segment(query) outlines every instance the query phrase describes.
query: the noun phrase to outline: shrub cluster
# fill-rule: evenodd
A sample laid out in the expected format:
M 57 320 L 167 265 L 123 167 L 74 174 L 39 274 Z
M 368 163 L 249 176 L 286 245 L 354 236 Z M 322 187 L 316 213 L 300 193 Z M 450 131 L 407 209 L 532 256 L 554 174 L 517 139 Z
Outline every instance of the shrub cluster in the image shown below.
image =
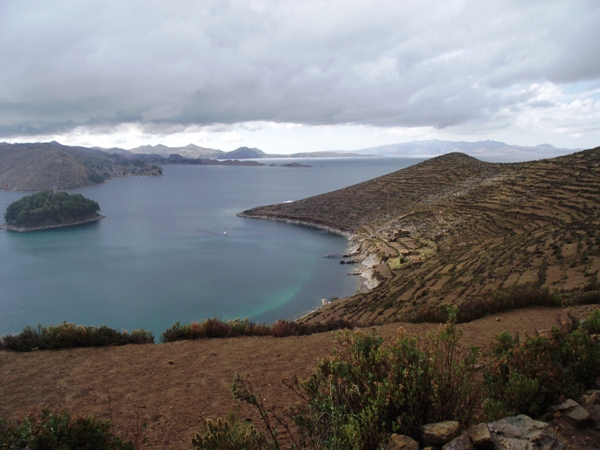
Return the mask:
M 556 307 L 584 303 L 583 299 L 579 300 L 579 297 L 569 300 L 565 298 L 562 299 L 547 288 L 532 284 L 517 286 L 508 290 L 499 290 L 465 302 L 458 306 L 456 318 L 458 323 L 467 323 L 485 316 L 510 310 L 535 306 L 547 306 Z M 424 307 L 411 314 L 403 316 L 400 320 L 413 323 L 431 322 L 436 323 L 445 323 L 449 318 L 447 307 L 442 306 Z
M 271 444 L 263 448 L 283 448 L 284 443 L 292 448 L 321 449 L 377 449 L 393 431 L 420 438 L 420 425 L 452 416 L 467 424 L 478 417 L 482 386 L 476 372 L 477 350 L 463 351 L 458 345 L 459 332 L 454 321 L 450 321 L 438 335 L 430 335 L 422 341 L 416 338 L 410 338 L 403 332 L 388 346 L 382 346 L 383 341 L 378 335 L 346 330 L 338 333 L 335 339 L 337 345 L 332 356 L 321 361 L 310 378 L 303 380 L 295 378 L 285 380 L 285 384 L 300 399 L 295 405 L 284 411 L 267 410 L 254 392 L 248 378 L 236 376 L 232 389 L 235 397 L 257 407 L 269 433 L 262 437 Z M 223 422 L 217 433 L 212 422 L 199 432 L 193 442 L 196 449 L 216 448 L 225 431 Z M 243 443 L 236 447 L 227 448 L 245 448 Z
M 68 412 L 52 413 L 47 410 L 43 411 L 36 415 L 32 414 L 22 420 L 9 421 L 0 419 L 0 448 L 14 449 L 47 450 L 81 449 L 96 450 L 134 450 L 134 444 L 114 436 L 110 429 L 110 423 L 98 420 L 92 417 L 73 418 Z
M 427 423 L 445 420 L 459 420 L 464 427 L 477 420 L 494 420 L 504 415 L 521 413 L 536 416 L 543 413 L 563 395 L 578 397 L 600 374 L 600 347 L 597 342 L 600 331 L 600 310 L 595 311 L 582 323 L 573 318 L 554 327 L 548 336 L 513 337 L 506 333 L 499 335 L 486 352 L 463 349 L 459 344 L 460 333 L 455 324 L 456 311 L 450 310 L 448 321 L 437 334 L 430 334 L 425 339 L 410 338 L 403 332 L 387 346 L 382 346 L 382 339 L 374 334 L 346 331 L 336 334 L 336 348 L 331 356 L 321 361 L 307 380 L 288 379 L 283 382 L 299 399 L 288 409 L 266 408 L 247 377 L 236 376 L 232 388 L 234 397 L 257 407 L 267 432 L 261 432 L 251 423 L 241 423 L 231 416 L 226 420 L 208 421 L 191 442 L 197 450 L 221 448 L 236 449 L 261 447 L 275 449 L 380 449 L 392 433 L 406 434 L 421 441 L 421 427 Z
M 199 322 L 193 322 L 189 324 L 182 324 L 178 322 L 161 334 L 160 341 L 164 343 L 182 340 L 189 340 L 246 336 L 272 336 L 277 337 L 300 336 L 354 327 L 350 322 L 343 320 L 330 321 L 325 323 L 308 324 L 287 320 L 279 320 L 270 325 L 254 323 L 247 318 L 224 321 L 215 317 Z
M 51 325 L 46 327 L 38 324 L 38 327 L 26 326 L 18 335 L 5 335 L 0 340 L 0 348 L 24 352 L 34 350 L 58 349 L 82 347 L 91 347 L 112 346 L 130 344 L 141 344 L 154 343 L 154 338 L 151 332 L 141 329 L 130 332 L 120 331 L 104 326 L 99 327 L 76 325 L 72 323 L 64 322 L 58 326 Z
M 560 322 L 546 335 L 536 334 L 522 338 L 505 333 L 500 334 L 491 346 L 491 356 L 484 372 L 486 386 L 489 396 L 486 408 L 491 416 L 501 416 L 521 413 L 533 416 L 538 416 L 544 413 L 550 405 L 557 403 L 561 395 L 576 398 L 592 385 L 600 373 L 600 347 L 597 340 L 600 329 L 600 310 L 596 310 L 582 323 L 572 317 L 570 321 Z

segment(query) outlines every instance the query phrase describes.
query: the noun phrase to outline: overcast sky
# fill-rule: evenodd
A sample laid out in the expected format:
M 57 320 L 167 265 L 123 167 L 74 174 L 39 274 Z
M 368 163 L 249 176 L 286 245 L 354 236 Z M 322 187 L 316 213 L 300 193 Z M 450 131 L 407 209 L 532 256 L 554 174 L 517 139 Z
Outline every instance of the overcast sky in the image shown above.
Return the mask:
M 518 145 L 552 144 L 558 147 L 589 148 L 600 145 L 600 0 L 239 0 L 166 1 L 138 0 L 0 0 L 0 141 L 23 142 L 57 140 L 63 144 L 131 148 L 142 144 L 195 145 L 229 150 L 248 145 L 272 153 L 361 148 L 420 139 L 480 140 L 495 139 Z

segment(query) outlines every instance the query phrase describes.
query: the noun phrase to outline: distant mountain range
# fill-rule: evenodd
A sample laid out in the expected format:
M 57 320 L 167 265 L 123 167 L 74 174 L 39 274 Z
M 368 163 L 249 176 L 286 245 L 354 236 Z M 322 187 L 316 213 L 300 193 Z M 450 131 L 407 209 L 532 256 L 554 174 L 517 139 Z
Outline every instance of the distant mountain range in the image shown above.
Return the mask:
M 508 157 L 513 156 L 521 160 L 547 158 L 572 153 L 583 149 L 572 149 L 558 148 L 546 143 L 533 147 L 513 145 L 502 142 L 490 140 L 473 142 L 459 141 L 429 140 L 421 140 L 365 148 L 357 150 L 339 150 L 308 152 L 289 154 L 269 154 L 257 148 L 243 147 L 228 152 L 211 148 L 202 147 L 192 144 L 181 147 L 169 147 L 161 144 L 153 146 L 148 145 L 126 150 L 119 148 L 97 148 L 106 152 L 119 154 L 130 158 L 142 155 L 158 155 L 166 158 L 174 154 L 187 158 L 216 159 L 222 160 L 233 159 L 290 158 L 315 157 L 342 157 L 365 156 L 435 156 L 455 152 L 460 152 L 473 156 L 503 156 Z
M 162 172 L 158 164 L 247 165 L 265 165 L 256 161 L 239 161 L 269 158 L 347 157 L 386 155 L 413 156 L 437 156 L 454 152 L 461 152 L 478 158 L 495 157 L 499 160 L 536 160 L 572 153 L 577 149 L 559 149 L 547 144 L 531 147 L 517 146 L 491 140 L 475 142 L 430 140 L 409 142 L 366 148 L 353 151 L 325 151 L 288 154 L 269 154 L 257 148 L 241 147 L 230 152 L 190 144 L 183 147 L 169 147 L 161 144 L 154 146 L 143 146 L 131 149 L 65 146 L 57 142 L 12 144 L 0 143 L 0 190 L 15 190 L 68 189 L 101 183 L 113 177 L 132 175 L 158 175 Z
M 435 156 L 456 152 L 464 153 L 474 157 L 489 156 L 514 156 L 521 160 L 540 159 L 573 153 L 583 149 L 570 149 L 558 148 L 548 144 L 543 144 L 533 147 L 512 145 L 497 141 L 490 140 L 473 142 L 459 141 L 426 140 L 385 145 L 361 149 L 355 152 L 366 155 Z
M 326 157 L 353 157 L 358 156 L 356 152 L 336 151 L 307 152 L 291 154 L 268 154 L 257 148 L 241 147 L 235 150 L 228 152 L 216 149 L 202 147 L 191 144 L 181 147 L 170 147 L 160 144 L 154 146 L 150 145 L 142 146 L 127 150 L 116 148 L 105 149 L 103 148 L 97 148 L 106 152 L 119 154 L 128 157 L 138 157 L 141 155 L 158 155 L 167 158 L 171 155 L 175 154 L 185 158 L 215 159 L 224 160 L 247 159 L 276 158 Z

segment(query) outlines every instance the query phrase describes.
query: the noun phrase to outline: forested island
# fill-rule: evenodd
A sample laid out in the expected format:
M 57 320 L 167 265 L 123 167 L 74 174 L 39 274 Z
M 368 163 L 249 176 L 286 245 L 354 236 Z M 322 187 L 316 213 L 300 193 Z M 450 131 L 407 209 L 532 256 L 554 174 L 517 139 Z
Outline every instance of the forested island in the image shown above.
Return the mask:
M 5 228 L 15 231 L 31 231 L 77 225 L 98 220 L 104 217 L 99 214 L 100 208 L 98 203 L 79 194 L 69 194 L 65 192 L 56 192 L 49 190 L 44 190 L 12 202 L 7 208 L 4 216 L 5 222 Z

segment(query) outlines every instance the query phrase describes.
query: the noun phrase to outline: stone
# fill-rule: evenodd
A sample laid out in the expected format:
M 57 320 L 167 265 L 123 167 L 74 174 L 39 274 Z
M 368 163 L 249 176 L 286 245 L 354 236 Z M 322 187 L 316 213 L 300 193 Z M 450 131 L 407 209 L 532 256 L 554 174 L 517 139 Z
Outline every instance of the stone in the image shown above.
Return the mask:
M 392 434 L 390 438 L 389 446 L 389 450 L 419 450 L 419 446 L 418 442 L 409 437 L 409 436 L 396 434 Z
M 438 423 L 423 425 L 423 438 L 427 444 L 446 444 L 458 436 L 460 432 L 460 424 L 456 421 L 444 421 Z
M 584 427 L 594 422 L 591 417 L 589 413 L 586 409 L 579 405 L 571 411 L 564 415 L 569 419 L 578 427 Z
M 572 399 L 567 399 L 567 400 L 557 405 L 551 406 L 550 410 L 554 412 L 561 412 L 574 409 L 576 407 L 580 405 Z
M 496 449 L 501 450 L 564 450 L 564 446 L 560 443 L 551 428 L 544 422 L 534 420 L 527 416 L 523 415 L 512 417 L 508 417 L 488 424 Z
M 474 446 L 477 448 L 486 449 L 493 449 L 494 445 L 490 431 L 486 423 L 480 423 L 469 428 L 468 433 Z
M 454 439 L 442 447 L 442 450 L 474 450 L 474 447 L 468 434 L 464 434 Z
M 583 401 L 584 405 L 588 406 L 595 405 L 600 405 L 600 391 L 598 390 L 591 390 L 587 392 L 587 394 L 583 396 Z

